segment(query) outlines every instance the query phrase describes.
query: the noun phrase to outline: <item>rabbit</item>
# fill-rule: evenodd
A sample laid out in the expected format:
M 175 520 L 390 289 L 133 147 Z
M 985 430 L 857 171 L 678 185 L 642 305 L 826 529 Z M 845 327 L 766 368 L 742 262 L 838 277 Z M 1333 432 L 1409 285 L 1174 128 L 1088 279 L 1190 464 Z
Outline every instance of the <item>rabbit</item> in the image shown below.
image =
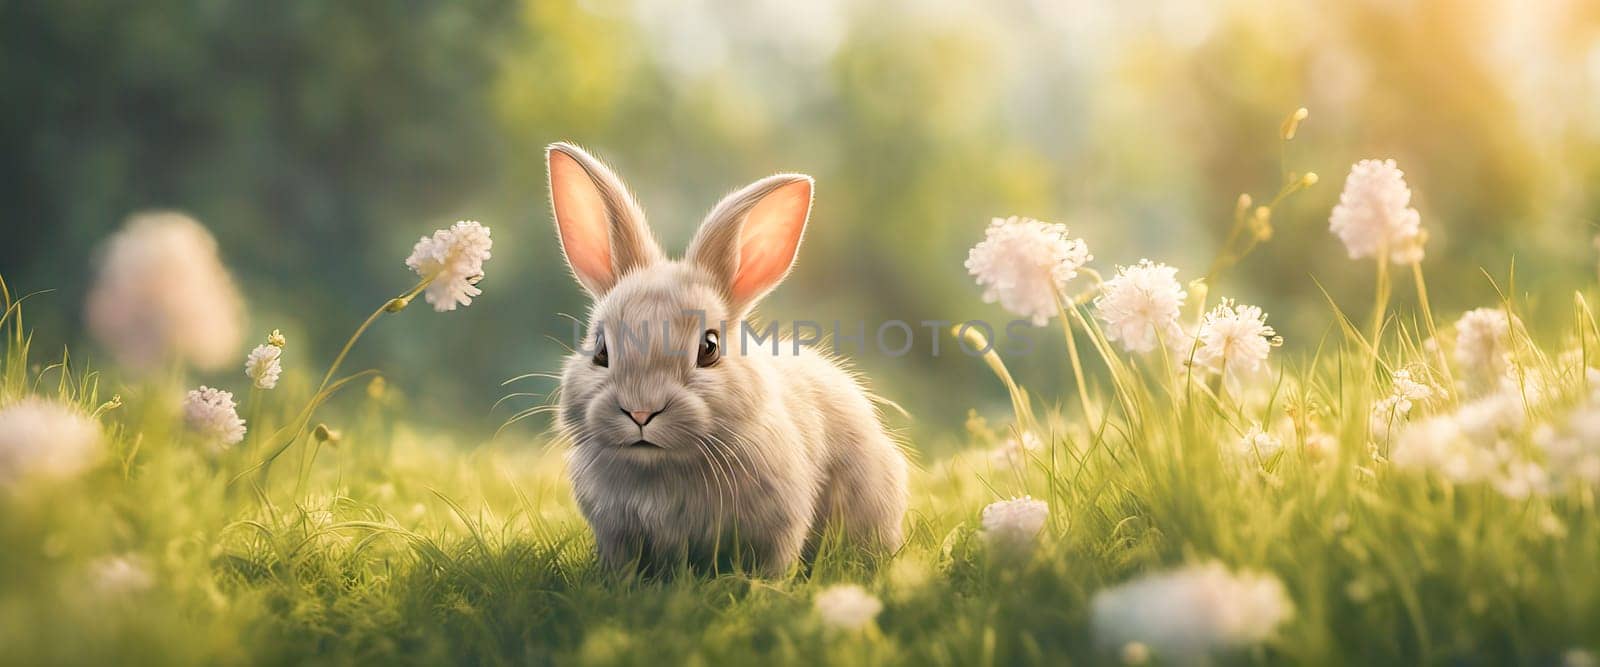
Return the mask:
M 656 242 L 635 199 L 608 167 L 573 144 L 557 143 L 547 147 L 549 188 L 560 245 L 572 274 L 593 299 L 582 344 L 564 361 L 556 422 L 569 442 L 568 472 L 577 502 L 594 534 L 601 567 L 618 571 L 669 572 L 677 564 L 718 567 L 725 559 L 760 576 L 780 578 L 814 554 L 825 532 L 878 555 L 900 548 L 907 502 L 908 457 L 886 431 L 871 396 L 852 372 L 810 348 L 760 339 L 762 328 L 742 328 L 753 307 L 789 273 L 809 217 L 814 180 L 798 173 L 769 176 L 727 196 L 705 217 L 682 260 L 668 259 Z

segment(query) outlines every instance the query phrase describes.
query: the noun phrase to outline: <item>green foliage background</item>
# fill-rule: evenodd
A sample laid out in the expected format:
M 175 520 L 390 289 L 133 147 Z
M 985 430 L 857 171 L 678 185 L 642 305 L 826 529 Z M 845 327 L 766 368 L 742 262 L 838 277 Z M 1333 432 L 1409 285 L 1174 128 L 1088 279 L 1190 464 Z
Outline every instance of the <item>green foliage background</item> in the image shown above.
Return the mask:
M 430 418 L 486 433 L 500 422 L 488 410 L 509 375 L 551 368 L 570 327 L 558 313 L 581 313 L 586 304 L 559 261 L 545 200 L 542 146 L 565 138 L 588 146 L 612 162 L 638 192 L 664 242 L 680 249 L 705 210 L 724 192 L 775 170 L 806 171 L 818 177 L 818 205 L 797 272 L 767 307 L 770 315 L 826 321 L 1007 318 L 979 301 L 960 264 L 990 216 L 1023 214 L 1066 223 L 1088 240 L 1101 267 L 1157 257 L 1198 276 L 1219 240 L 1238 192 L 1270 193 L 1284 168 L 1320 173 L 1323 183 L 1279 212 L 1277 239 L 1233 273 L 1226 291 L 1265 306 L 1292 349 L 1311 348 L 1330 322 L 1310 277 L 1317 276 L 1341 304 L 1359 304 L 1372 290 L 1326 233 L 1326 218 L 1348 164 L 1362 157 L 1395 156 L 1406 170 L 1431 234 L 1428 265 L 1443 314 L 1493 299 L 1479 265 L 1502 276 L 1515 257 L 1519 287 L 1537 303 L 1540 287 L 1591 276 L 1600 132 L 1600 9 L 1580 4 L 1454 3 L 1131 3 L 942 2 L 668 3 L 655 0 L 396 2 L 161 0 L 135 3 L 5 0 L 0 11 L 0 203 L 4 204 L 0 273 L 21 290 L 58 289 L 32 316 L 41 341 L 76 343 L 94 247 L 133 211 L 156 206 L 186 209 L 212 228 L 252 305 L 252 331 L 284 327 L 304 360 L 326 361 L 363 313 L 409 283 L 400 262 L 416 237 L 460 217 L 492 225 L 497 245 L 481 301 L 446 319 L 419 310 L 374 333 L 354 362 L 382 366 Z M 973 359 L 932 355 L 925 328 L 917 355 L 857 359 L 884 392 L 912 410 L 918 442 L 933 449 L 969 406 L 1005 400 Z M 1281 161 L 1274 129 L 1285 113 L 1305 105 L 1313 115 Z M 1019 368 L 1020 380 L 1049 397 L 1062 382 L 1057 363 Z
M 1600 638 L 1600 521 L 1592 485 L 1521 498 L 1394 465 L 1370 437 L 1370 402 L 1393 388 L 1392 369 L 1428 367 L 1408 276 L 1402 276 L 1380 353 L 1332 326 L 1337 308 L 1358 319 L 1373 309 L 1373 262 L 1350 262 L 1325 227 L 1346 169 L 1358 158 L 1397 157 L 1432 238 L 1424 268 L 1441 325 L 1471 306 L 1505 307 L 1530 323 L 1516 376 L 1546 389 L 1503 445 L 1535 455 L 1534 429 L 1561 422 L 1592 390 L 1594 245 L 1600 148 L 1600 7 L 1574 2 L 1135 3 L 564 0 L 417 2 L 0 0 L 0 274 L 16 293 L 53 289 L 1 323 L 0 406 L 42 394 L 96 415 L 107 449 L 82 476 L 0 497 L 0 662 L 47 663 L 1056 664 L 1110 660 L 1089 626 L 1092 596 L 1138 575 L 1210 559 L 1280 578 L 1297 611 L 1267 642 L 1214 656 L 1226 664 L 1557 664 Z M 664 242 L 680 248 L 719 195 L 780 169 L 816 175 L 818 200 L 798 269 L 767 305 L 768 316 L 826 321 L 1010 319 L 980 299 L 961 263 L 990 217 L 1017 214 L 1064 222 L 1089 242 L 1101 270 L 1150 256 L 1197 278 L 1216 253 L 1241 191 L 1265 200 L 1291 172 L 1317 171 L 1322 182 L 1274 212 L 1275 236 L 1211 289 L 1264 307 L 1287 342 L 1265 396 L 1235 396 L 1102 353 L 1103 337 L 1080 341 L 1106 422 L 1078 414 L 1058 328 L 1038 329 L 1036 357 L 1004 360 L 1031 394 L 1067 407 L 1036 406 L 1049 442 L 1022 466 L 991 456 L 1013 427 L 1008 399 L 987 366 L 921 327 L 916 354 L 856 358 L 883 394 L 909 409 L 918 457 L 905 549 L 884 563 L 832 544 L 800 575 L 775 581 L 726 574 L 646 582 L 601 571 L 562 472 L 561 453 L 525 421 L 511 437 L 487 438 L 512 410 L 490 408 L 507 391 L 545 392 L 536 377 L 505 389 L 504 378 L 553 368 L 585 300 L 562 266 L 545 199 L 543 146 L 565 138 L 608 158 L 637 190 Z M 248 393 L 241 372 L 127 381 L 80 332 L 95 249 L 132 212 L 155 207 L 188 210 L 211 228 L 249 301 L 252 337 L 280 327 L 290 336 L 282 388 Z M 238 482 L 314 392 L 314 380 L 364 314 L 413 283 L 401 260 L 418 237 L 462 217 L 491 225 L 496 244 L 480 300 L 448 316 L 418 306 L 382 319 L 344 369 L 382 368 L 389 391 L 346 390 L 315 415 L 343 432 L 342 443 L 299 438 L 258 486 Z M 253 438 L 212 456 L 178 422 L 177 390 L 205 382 L 240 390 Z M 1034 555 L 1015 562 L 995 557 L 978 532 L 986 503 L 1025 493 L 1050 504 Z M 823 629 L 812 608 L 818 590 L 838 582 L 860 583 L 885 603 L 875 623 L 851 635 Z M 1281 455 L 1243 467 L 1225 455 L 1251 422 L 1295 422 Z M 1279 120 L 1302 105 L 1312 116 L 1280 154 Z M 144 573 L 143 583 L 105 575 L 107 561 Z M 1415 417 L 1448 415 L 1449 403 L 1419 407 Z

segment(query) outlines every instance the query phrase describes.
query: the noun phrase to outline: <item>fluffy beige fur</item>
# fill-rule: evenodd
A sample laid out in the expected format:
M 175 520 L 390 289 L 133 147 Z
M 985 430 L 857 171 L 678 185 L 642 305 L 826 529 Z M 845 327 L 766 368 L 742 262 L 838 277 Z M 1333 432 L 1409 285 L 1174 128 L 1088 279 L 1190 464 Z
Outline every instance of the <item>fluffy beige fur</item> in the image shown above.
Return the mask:
M 768 576 L 783 576 L 831 530 L 848 542 L 876 551 L 893 551 L 901 545 L 908 461 L 883 426 L 873 402 L 855 376 L 812 349 L 745 336 L 740 330 L 753 305 L 784 277 L 793 261 L 810 210 L 812 179 L 791 173 L 766 178 L 726 197 L 707 217 L 683 260 L 668 260 L 658 247 L 631 195 L 609 169 L 576 146 L 555 143 L 548 151 L 553 206 L 564 253 L 578 280 L 594 297 L 585 347 L 565 360 L 558 425 L 573 444 L 568 465 L 576 497 L 596 536 L 600 558 L 606 566 L 661 571 L 683 563 L 706 567 L 728 559 Z M 703 368 L 696 354 L 708 328 L 720 334 L 721 359 Z M 606 332 L 607 366 L 595 363 L 596 332 Z M 652 416 L 642 425 L 629 412 Z

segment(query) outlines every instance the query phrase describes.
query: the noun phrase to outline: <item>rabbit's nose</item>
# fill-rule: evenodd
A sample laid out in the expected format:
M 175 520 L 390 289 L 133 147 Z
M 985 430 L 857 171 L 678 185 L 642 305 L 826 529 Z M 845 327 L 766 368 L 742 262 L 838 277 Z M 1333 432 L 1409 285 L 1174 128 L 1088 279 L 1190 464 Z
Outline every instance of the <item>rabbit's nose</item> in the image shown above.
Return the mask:
M 652 411 L 644 410 L 628 410 L 624 408 L 623 412 L 627 414 L 633 422 L 642 428 L 653 420 L 655 416 L 659 415 L 664 409 Z

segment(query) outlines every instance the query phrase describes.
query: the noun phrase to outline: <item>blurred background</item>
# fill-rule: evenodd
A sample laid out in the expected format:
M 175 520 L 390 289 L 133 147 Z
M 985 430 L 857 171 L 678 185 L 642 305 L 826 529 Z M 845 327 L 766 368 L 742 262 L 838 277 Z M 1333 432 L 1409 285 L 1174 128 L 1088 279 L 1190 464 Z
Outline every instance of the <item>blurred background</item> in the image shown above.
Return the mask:
M 367 312 L 414 282 L 402 261 L 419 236 L 464 217 L 492 226 L 495 245 L 480 299 L 453 314 L 416 307 L 382 323 L 357 349 L 351 368 L 382 367 L 421 419 L 486 436 L 512 411 L 490 411 L 506 377 L 555 367 L 572 327 L 559 313 L 582 315 L 587 303 L 560 260 L 546 199 L 542 146 L 574 140 L 611 162 L 637 192 L 664 244 L 680 251 L 705 211 L 725 192 L 773 171 L 806 171 L 818 179 L 816 208 L 796 272 L 763 309 L 771 317 L 845 321 L 1011 319 L 981 299 L 961 264 L 991 217 L 1019 214 L 1067 224 L 1088 242 L 1102 272 L 1147 256 L 1180 266 L 1183 280 L 1203 274 L 1241 192 L 1270 198 L 1288 170 L 1318 172 L 1323 182 L 1276 212 L 1277 236 L 1213 289 L 1264 306 L 1293 351 L 1311 349 L 1332 320 L 1313 275 L 1346 307 L 1365 310 L 1372 289 L 1371 262 L 1352 263 L 1327 231 L 1327 216 L 1352 161 L 1394 156 L 1406 172 L 1431 238 L 1426 265 L 1441 317 L 1494 298 L 1480 267 L 1503 279 L 1516 259 L 1517 286 L 1535 303 L 1562 308 L 1569 288 L 1593 280 L 1600 148 L 1600 4 L 1576 1 L 1135 2 L 937 2 L 579 0 L 425 2 L 0 0 L 0 226 L 0 274 L 18 291 L 53 289 L 29 310 L 40 350 L 67 344 L 101 368 L 111 361 L 81 333 L 96 249 L 133 211 L 183 209 L 211 228 L 249 306 L 248 339 L 281 327 L 292 339 L 287 364 L 318 373 Z M 910 435 L 928 451 L 954 440 L 968 407 L 1004 409 L 1003 397 L 984 365 L 944 348 L 933 358 L 929 330 L 919 328 L 918 354 L 858 358 L 879 389 L 911 411 Z M 1045 361 L 1015 369 L 1038 395 L 1066 400 L 1066 365 Z M 1295 142 L 1280 144 L 1279 121 L 1301 105 L 1312 111 Z M 245 387 L 243 373 L 229 369 L 213 381 Z M 1037 338 L 1060 346 L 1053 328 Z

